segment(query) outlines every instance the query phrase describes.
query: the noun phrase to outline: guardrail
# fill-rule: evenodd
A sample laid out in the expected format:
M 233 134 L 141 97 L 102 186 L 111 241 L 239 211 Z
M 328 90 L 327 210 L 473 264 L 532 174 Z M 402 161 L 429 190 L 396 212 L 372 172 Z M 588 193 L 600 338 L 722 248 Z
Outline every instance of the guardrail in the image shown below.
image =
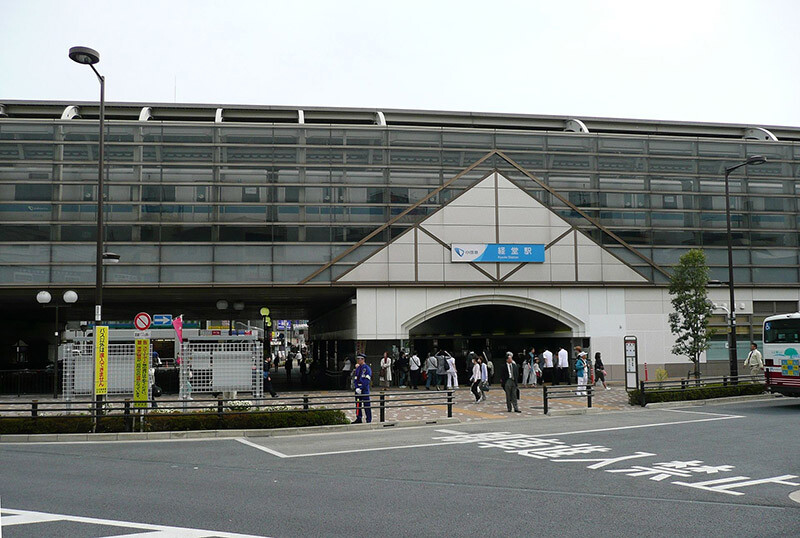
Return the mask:
M 726 386 L 731 385 L 751 384 L 764 383 L 764 377 L 760 375 L 755 376 L 749 375 L 745 375 L 731 376 L 727 375 L 723 376 L 674 380 L 652 381 L 640 381 L 640 403 L 643 408 L 647 403 L 647 394 L 663 392 L 679 392 L 716 385 Z
M 592 408 L 592 399 L 594 387 L 590 385 L 585 386 L 581 385 L 555 385 L 551 386 L 543 385 L 543 406 L 544 414 L 548 414 L 549 408 L 548 399 L 560 399 L 582 397 L 587 398 L 587 408 Z
M 138 420 L 141 430 L 145 427 L 148 415 L 191 416 L 201 412 L 222 415 L 239 415 L 258 412 L 273 411 L 355 410 L 364 403 L 353 394 L 335 395 L 303 395 L 269 398 L 227 398 L 185 400 L 160 398 L 144 402 L 147 407 L 136 407 L 131 399 L 69 402 L 44 402 L 39 400 L 21 401 L 0 401 L 0 420 L 25 417 L 62 416 L 89 416 L 95 422 L 102 417 L 125 417 L 126 431 L 134 431 L 134 422 Z M 438 405 L 446 406 L 447 417 L 451 419 L 454 401 L 454 390 L 435 393 L 402 392 L 389 392 L 383 391 L 371 393 L 370 409 L 378 414 L 379 422 L 386 422 L 386 409 L 392 409 Z

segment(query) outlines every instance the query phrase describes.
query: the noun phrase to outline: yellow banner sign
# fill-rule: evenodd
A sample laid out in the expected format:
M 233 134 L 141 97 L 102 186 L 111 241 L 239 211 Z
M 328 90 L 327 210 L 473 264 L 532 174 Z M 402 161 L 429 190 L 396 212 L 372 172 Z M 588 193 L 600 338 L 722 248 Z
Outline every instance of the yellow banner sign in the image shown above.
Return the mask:
M 134 408 L 143 408 L 147 407 L 149 380 L 150 339 L 135 339 L 135 346 L 134 383 Z
M 106 395 L 108 386 L 108 338 L 109 330 L 108 326 L 97 326 L 95 329 L 95 395 Z

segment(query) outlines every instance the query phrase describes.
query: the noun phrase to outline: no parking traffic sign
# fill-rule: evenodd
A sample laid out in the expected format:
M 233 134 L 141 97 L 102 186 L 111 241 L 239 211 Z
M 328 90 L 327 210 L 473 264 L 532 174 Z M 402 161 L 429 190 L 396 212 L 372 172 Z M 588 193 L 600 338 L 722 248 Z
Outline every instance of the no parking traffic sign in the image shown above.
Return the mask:
M 142 331 L 147 330 L 150 326 L 152 322 L 152 318 L 148 313 L 144 312 L 140 312 L 135 316 L 134 321 L 134 326 L 137 330 Z

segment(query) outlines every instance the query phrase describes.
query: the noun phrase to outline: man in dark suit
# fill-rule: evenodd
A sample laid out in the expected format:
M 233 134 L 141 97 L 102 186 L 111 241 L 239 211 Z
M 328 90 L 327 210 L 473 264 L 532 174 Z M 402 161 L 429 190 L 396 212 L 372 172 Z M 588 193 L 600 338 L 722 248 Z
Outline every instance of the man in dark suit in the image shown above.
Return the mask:
M 518 413 L 521 412 L 518 408 L 517 397 L 518 386 L 517 381 L 519 374 L 519 368 L 513 359 L 513 353 L 507 352 L 506 357 L 506 361 L 501 370 L 501 382 L 505 392 L 508 412 L 511 412 L 513 406 L 513 411 Z

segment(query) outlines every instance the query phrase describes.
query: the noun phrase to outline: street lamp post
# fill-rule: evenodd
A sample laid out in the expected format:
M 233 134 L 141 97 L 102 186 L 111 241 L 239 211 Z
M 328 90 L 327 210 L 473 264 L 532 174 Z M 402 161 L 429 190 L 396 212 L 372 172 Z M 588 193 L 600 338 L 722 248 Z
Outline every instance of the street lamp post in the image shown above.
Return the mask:
M 78 64 L 89 65 L 97 77 L 100 84 L 99 133 L 98 172 L 97 215 L 96 250 L 96 279 L 95 302 L 95 326 L 100 325 L 102 320 L 103 262 L 103 201 L 104 165 L 104 95 L 105 79 L 96 69 L 93 65 L 99 62 L 99 53 L 93 49 L 81 46 L 76 46 L 69 49 L 69 57 Z
M 58 364 L 58 355 L 60 340 L 59 308 L 68 307 L 77 301 L 78 297 L 76 291 L 68 290 L 62 296 L 65 305 L 56 304 L 52 305 L 49 304 L 52 298 L 51 294 L 46 291 L 39 291 L 36 297 L 37 302 L 47 308 L 55 308 L 55 333 L 56 342 L 54 362 L 54 373 L 53 396 L 56 400 L 58 396 L 58 375 L 59 371 Z
M 726 222 L 728 261 L 730 308 L 728 313 L 729 321 L 729 364 L 731 376 L 738 376 L 738 361 L 736 345 L 736 318 L 734 292 L 734 281 L 733 258 L 729 187 L 729 175 L 736 169 L 749 165 L 758 165 L 766 163 L 766 158 L 759 155 L 750 157 L 745 161 L 725 168 L 725 179 L 724 181 L 725 193 Z

